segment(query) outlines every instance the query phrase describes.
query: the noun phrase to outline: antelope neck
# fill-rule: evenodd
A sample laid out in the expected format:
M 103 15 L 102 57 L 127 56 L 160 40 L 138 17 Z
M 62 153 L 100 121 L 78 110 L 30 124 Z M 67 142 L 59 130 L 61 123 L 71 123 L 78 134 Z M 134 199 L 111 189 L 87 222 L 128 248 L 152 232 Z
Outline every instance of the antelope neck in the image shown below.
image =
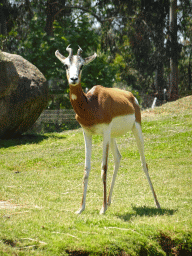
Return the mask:
M 70 91 L 70 100 L 72 105 L 75 112 L 78 116 L 82 116 L 82 112 L 86 113 L 88 102 L 88 100 L 84 92 L 83 92 L 81 84 L 80 83 L 74 86 L 72 85 L 69 85 Z M 73 98 L 75 97 L 71 95 L 75 95 L 76 97 L 76 99 Z

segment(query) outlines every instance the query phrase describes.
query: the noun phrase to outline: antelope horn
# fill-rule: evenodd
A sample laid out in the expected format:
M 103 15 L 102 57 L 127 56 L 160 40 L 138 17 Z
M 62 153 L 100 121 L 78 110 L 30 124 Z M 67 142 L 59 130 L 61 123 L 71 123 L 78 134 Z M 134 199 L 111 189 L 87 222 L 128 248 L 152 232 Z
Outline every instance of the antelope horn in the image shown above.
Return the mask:
M 56 50 L 55 55 L 61 62 L 66 58 L 57 50 Z
M 69 54 L 69 58 L 71 58 L 73 53 L 72 54 L 72 49 L 68 47 L 71 45 L 69 44 L 66 49 L 67 52 L 68 50 Z
M 80 56 L 83 51 L 79 45 L 79 48 L 77 52 L 77 56 L 78 54 Z

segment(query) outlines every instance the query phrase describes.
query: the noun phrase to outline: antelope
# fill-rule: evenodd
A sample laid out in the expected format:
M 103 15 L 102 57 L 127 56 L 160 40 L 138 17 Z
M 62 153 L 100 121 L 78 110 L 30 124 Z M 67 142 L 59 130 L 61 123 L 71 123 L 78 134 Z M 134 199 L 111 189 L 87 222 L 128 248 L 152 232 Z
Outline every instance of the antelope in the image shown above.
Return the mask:
M 63 63 L 66 70 L 66 74 L 70 90 L 70 100 L 73 108 L 76 114 L 76 118 L 83 130 L 85 145 L 85 164 L 83 182 L 83 195 L 80 209 L 75 213 L 79 214 L 83 212 L 85 208 L 88 180 L 91 167 L 92 135 L 97 134 L 103 136 L 103 152 L 101 170 L 101 176 L 103 183 L 103 205 L 99 214 L 104 214 L 110 204 L 115 181 L 120 164 L 121 155 L 118 149 L 115 138 L 124 134 L 131 129 L 136 140 L 143 169 L 145 173 L 153 195 L 157 208 L 160 208 L 151 180 L 148 173 L 148 167 L 146 163 L 144 152 L 144 144 L 141 127 L 141 114 L 138 102 L 131 92 L 130 92 L 115 88 L 106 88 L 100 85 L 96 85 L 86 93 L 83 92 L 81 84 L 81 75 L 83 66 L 88 64 L 96 58 L 97 54 L 95 53 L 91 56 L 84 59 L 81 57 L 82 49 L 79 47 L 77 55 L 73 55 L 72 49 L 69 46 L 65 50 L 69 52 L 69 57 L 65 57 L 57 50 L 55 53 L 56 57 Z M 114 159 L 114 170 L 108 198 L 107 197 L 107 178 L 108 158 L 109 148 L 111 148 Z

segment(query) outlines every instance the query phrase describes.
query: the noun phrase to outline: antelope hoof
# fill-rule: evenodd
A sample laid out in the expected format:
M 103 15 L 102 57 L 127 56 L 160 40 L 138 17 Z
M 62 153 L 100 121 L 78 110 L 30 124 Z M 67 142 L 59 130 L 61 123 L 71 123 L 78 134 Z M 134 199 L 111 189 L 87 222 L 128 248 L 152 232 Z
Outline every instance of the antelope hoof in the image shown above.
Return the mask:
M 161 207 L 159 203 L 157 201 L 156 204 L 157 209 L 161 209 Z
M 80 208 L 79 210 L 74 213 L 78 214 L 81 214 L 84 210 L 86 208 Z
M 104 215 L 107 209 L 107 205 L 105 208 L 104 205 L 100 211 L 101 216 L 103 213 Z

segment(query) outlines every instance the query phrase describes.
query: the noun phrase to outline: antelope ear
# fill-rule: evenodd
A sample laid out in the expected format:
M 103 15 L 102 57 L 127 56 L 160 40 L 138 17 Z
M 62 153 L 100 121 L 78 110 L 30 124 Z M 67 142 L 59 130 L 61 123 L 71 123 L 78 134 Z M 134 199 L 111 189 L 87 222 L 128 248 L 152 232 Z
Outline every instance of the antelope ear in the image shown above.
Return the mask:
M 58 50 L 55 52 L 55 56 L 62 62 L 67 58 L 65 57 L 61 54 L 60 54 Z
M 84 65 L 86 65 L 90 63 L 92 61 L 97 57 L 97 55 L 95 52 L 94 55 L 91 56 L 86 58 L 85 58 L 84 62 L 85 61 Z

